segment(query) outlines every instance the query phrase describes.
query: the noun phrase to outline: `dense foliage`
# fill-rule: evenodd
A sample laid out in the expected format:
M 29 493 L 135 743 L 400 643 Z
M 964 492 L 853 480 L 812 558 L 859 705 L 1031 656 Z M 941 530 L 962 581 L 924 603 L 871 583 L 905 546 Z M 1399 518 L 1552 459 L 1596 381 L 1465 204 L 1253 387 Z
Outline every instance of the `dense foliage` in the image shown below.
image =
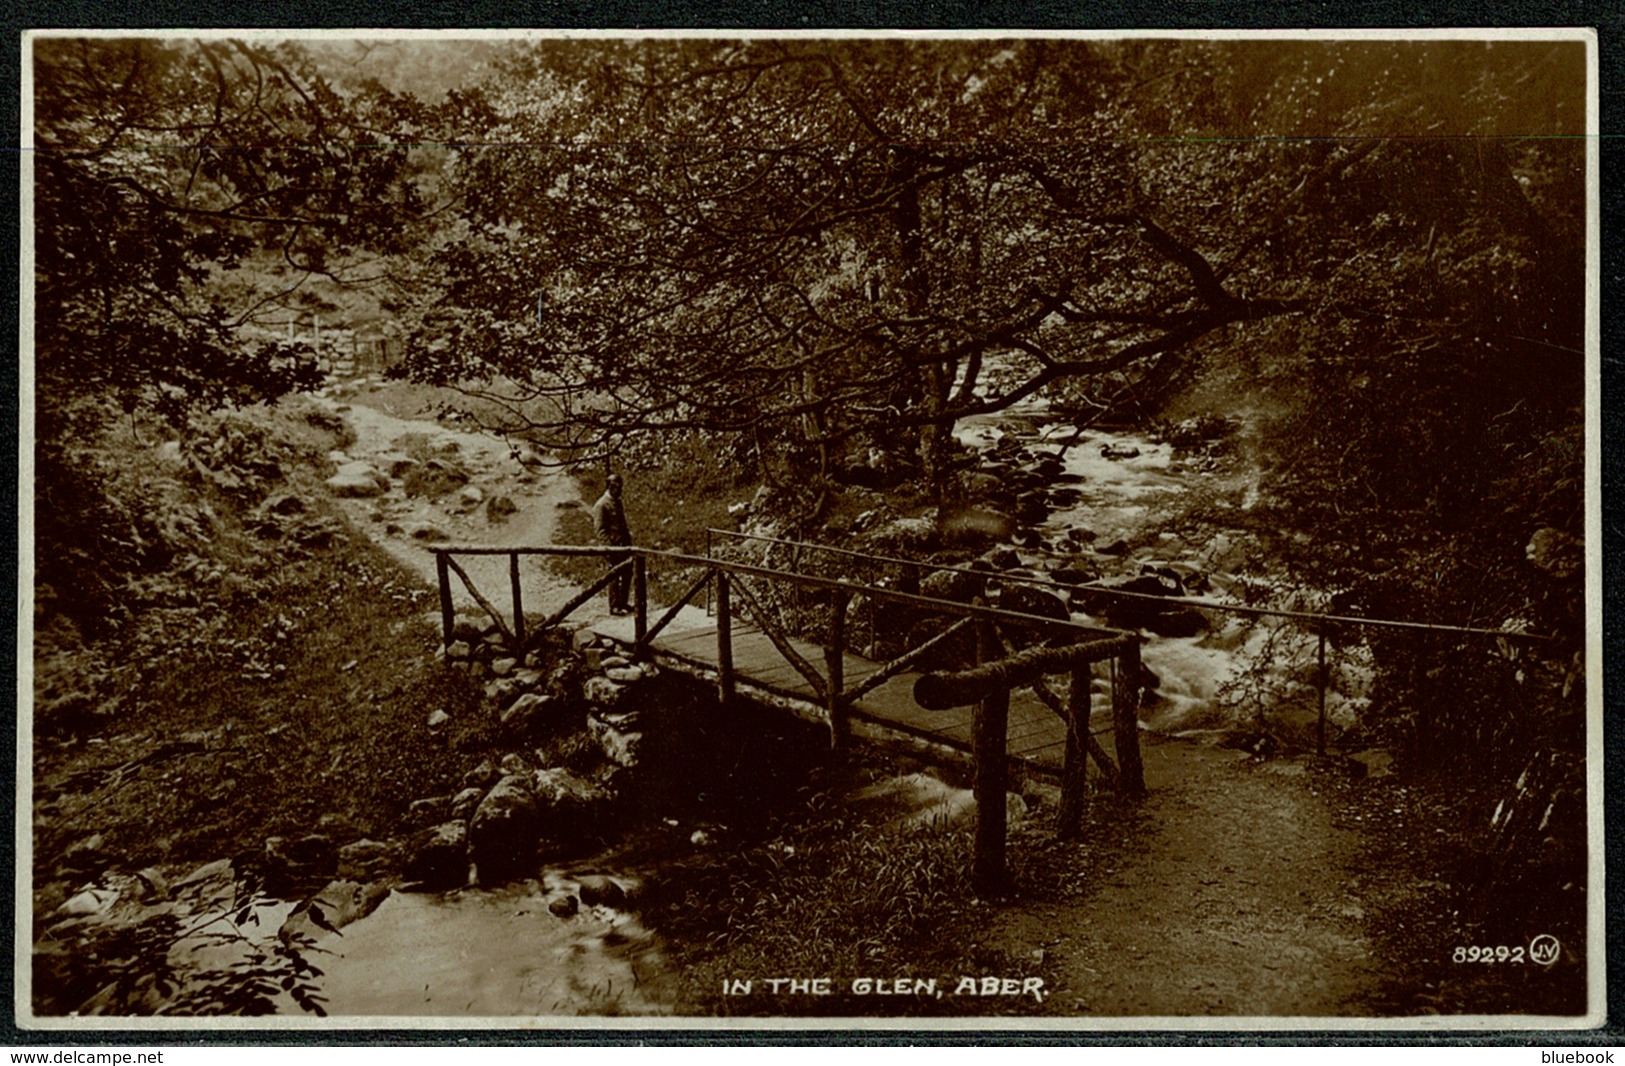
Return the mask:
M 1247 418 L 1262 474 L 1258 521 L 1290 534 L 1276 546 L 1305 580 L 1354 612 L 1561 634 L 1551 689 L 1575 701 L 1581 609 L 1584 168 L 1583 47 L 1557 42 L 716 39 L 553 40 L 424 51 L 373 49 L 395 93 L 362 74 L 370 48 L 144 40 L 43 40 L 35 43 L 36 310 L 42 535 L 116 558 L 122 517 L 97 509 L 98 479 L 67 454 L 83 412 L 259 399 L 314 380 L 307 352 L 246 339 L 239 327 L 277 293 L 258 264 L 271 254 L 301 274 L 346 275 L 363 253 L 411 261 L 418 289 L 397 300 L 413 341 L 406 373 L 510 398 L 533 438 L 566 457 L 648 453 L 675 439 L 790 491 L 804 516 L 855 463 L 907 469 L 938 503 L 956 498 L 954 420 L 1044 396 L 1088 419 L 1157 417 L 1173 400 Z M 1378 642 L 1391 678 L 1450 676 L 1471 707 L 1532 676 L 1517 655 Z M 1421 689 L 1395 689 L 1393 715 Z M 1551 740 L 1538 730 L 1492 742 Z
M 312 277 L 349 277 L 370 272 L 362 261 L 404 250 L 425 207 L 411 153 L 414 101 L 372 87 L 340 94 L 297 47 L 214 41 L 43 38 L 33 42 L 33 304 L 36 532 L 42 579 L 63 595 L 61 603 L 94 618 L 106 605 L 102 587 L 157 564 L 140 532 L 141 514 L 112 496 L 95 454 L 100 437 L 119 415 L 154 409 L 175 423 L 202 409 L 260 401 L 319 383 L 322 375 L 308 344 L 274 341 L 251 328 Z
M 142 403 L 166 408 L 267 398 L 313 380 L 312 366 L 296 352 L 243 344 L 236 331 L 273 293 L 229 305 L 221 296 L 221 275 L 239 269 L 251 254 L 271 248 L 304 272 L 324 273 L 362 249 L 402 251 L 410 222 L 424 207 L 408 172 L 411 104 L 379 90 L 343 98 L 290 46 L 274 48 L 231 41 L 41 39 L 35 43 L 35 333 L 41 401 L 48 408 L 93 393 L 109 393 L 128 409 Z
M 1003 41 L 953 43 L 724 41 L 545 45 L 515 57 L 489 91 L 456 98 L 458 128 L 482 146 L 467 152 L 461 176 L 474 238 L 447 253 L 448 298 L 425 319 L 412 371 L 432 378 L 502 374 L 558 401 L 560 417 L 537 428 L 551 441 L 612 450 L 640 431 L 684 428 L 749 438 L 762 466 L 827 479 L 844 452 L 876 445 L 903 455 L 915 450 L 936 495 L 949 493 L 947 433 L 956 417 L 1005 407 L 1065 379 L 1108 375 L 1183 348 L 1228 325 L 1291 310 L 1265 287 L 1245 293 L 1225 281 L 1204 233 L 1170 231 L 1164 165 L 1146 155 L 1143 132 L 1157 124 L 1162 91 L 1140 86 L 1163 58 L 1150 51 Z
M 1403 737 L 1444 754 L 1578 743 L 1584 290 L 1583 60 L 1580 44 L 1448 42 L 707 41 L 544 43 L 513 53 L 490 83 L 447 104 L 467 146 L 458 169 L 470 238 L 445 250 L 446 296 L 423 316 L 409 370 L 423 378 L 515 381 L 558 413 L 532 420 L 534 436 L 577 454 L 621 450 L 677 430 L 716 438 L 719 452 L 810 499 L 877 449 L 916 471 L 937 502 L 954 500 L 954 420 L 1044 395 L 1088 419 L 1154 417 L 1179 398 L 1253 420 L 1263 478 L 1256 522 L 1290 534 L 1275 545 L 1306 586 L 1336 592 L 1346 612 L 1563 635 L 1535 657 L 1480 641 L 1373 639 L 1390 688 L 1379 702 Z M 1411 721 L 1415 706 L 1442 707 L 1440 722 Z

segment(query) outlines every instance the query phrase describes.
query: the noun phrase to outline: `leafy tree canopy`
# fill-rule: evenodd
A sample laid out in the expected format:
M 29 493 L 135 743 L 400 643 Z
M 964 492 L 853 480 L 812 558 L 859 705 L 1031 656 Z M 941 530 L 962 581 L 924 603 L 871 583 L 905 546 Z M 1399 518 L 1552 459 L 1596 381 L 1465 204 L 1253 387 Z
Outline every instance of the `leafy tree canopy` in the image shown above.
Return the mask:
M 1088 420 L 1156 415 L 1176 401 L 1253 413 L 1261 481 L 1255 522 L 1300 534 L 1279 547 L 1309 580 L 1363 613 L 1493 626 L 1518 618 L 1578 641 L 1581 601 L 1585 183 L 1584 52 L 1579 42 L 967 39 L 554 40 L 464 49 L 442 67 L 409 48 L 326 50 L 228 40 L 34 40 L 34 321 L 41 477 L 60 496 L 40 535 L 73 540 L 90 519 L 54 467 L 78 406 L 151 405 L 178 417 L 189 407 L 262 399 L 318 380 L 308 350 L 246 340 L 239 326 L 312 276 L 345 276 L 359 259 L 380 257 L 419 286 L 398 299 L 413 337 L 404 373 L 518 400 L 536 441 L 568 456 L 605 455 L 680 431 L 706 435 L 790 484 L 821 489 L 848 451 L 879 448 L 916 467 L 937 502 L 954 501 L 954 421 L 1043 396 Z M 1390 661 L 1433 669 L 1399 646 Z
M 1152 408 L 1213 353 L 1290 347 L 1274 374 L 1325 374 L 1324 363 L 1415 359 L 1454 364 L 1458 340 L 1515 379 L 1537 352 L 1579 348 L 1580 142 L 1553 135 L 1579 133 L 1576 46 L 1377 42 L 779 41 L 542 42 L 513 56 L 484 91 L 452 95 L 447 116 L 467 147 L 459 175 L 472 235 L 445 254 L 446 298 L 424 317 L 411 372 L 433 380 L 508 378 L 555 402 L 560 415 L 535 427 L 549 441 L 612 450 L 631 434 L 678 428 L 750 434 L 800 454 L 858 434 L 886 440 L 918 428 L 927 473 L 942 486 L 951 421 L 1048 392 L 1093 413 Z
M 116 396 L 126 408 L 149 404 L 177 415 L 190 406 L 265 399 L 318 378 L 307 353 L 245 343 L 235 330 L 266 302 L 283 294 L 256 278 L 235 286 L 222 284 L 254 254 L 272 250 L 295 270 L 295 278 L 332 273 L 358 252 L 399 253 L 425 207 L 409 167 L 416 104 L 375 87 L 341 95 L 294 45 L 266 46 L 239 42 L 45 38 L 34 41 L 35 340 L 39 395 L 47 413 L 79 398 Z

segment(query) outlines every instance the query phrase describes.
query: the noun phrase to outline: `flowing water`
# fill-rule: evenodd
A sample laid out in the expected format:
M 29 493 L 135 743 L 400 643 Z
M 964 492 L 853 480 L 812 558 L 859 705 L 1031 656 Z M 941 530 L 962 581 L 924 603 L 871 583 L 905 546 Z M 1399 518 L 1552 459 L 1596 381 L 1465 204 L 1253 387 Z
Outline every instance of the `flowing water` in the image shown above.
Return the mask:
M 320 945 L 332 953 L 323 964 L 330 1013 L 345 1016 L 555 1017 L 585 1015 L 657 1015 L 671 1012 L 672 981 L 657 938 L 630 913 L 603 907 L 584 907 L 570 917 L 559 917 L 548 909 L 570 887 L 563 871 L 549 870 L 541 878 L 493 889 L 474 889 L 432 894 L 394 893 L 370 915 Z
M 675 980 L 666 968 L 659 938 L 629 913 L 591 907 L 562 919 L 547 908 L 569 886 L 563 871 L 546 871 L 541 879 L 497 889 L 467 889 L 445 894 L 393 894 L 375 911 L 322 942 L 331 1012 L 347 1016 L 563 1016 L 583 1014 L 659 1014 L 672 1010 Z M 1211 488 L 1241 507 L 1255 479 L 1247 471 L 1200 474 L 1176 462 L 1170 447 L 1139 434 L 1090 432 L 1065 449 L 1063 464 L 1080 494 L 1076 504 L 1053 513 L 1040 530 L 1052 541 L 1076 525 L 1094 531 L 1097 545 L 1136 537 L 1198 479 L 1214 479 Z M 1211 612 L 1209 631 L 1193 637 L 1145 636 L 1144 661 L 1161 680 L 1142 717 L 1150 730 L 1178 735 L 1250 724 L 1251 709 L 1234 694 L 1258 650 L 1270 640 L 1302 640 L 1275 627 Z M 510 525 L 481 527 L 479 517 L 434 516 L 474 542 L 511 544 L 548 543 L 558 502 L 573 494 L 573 486 L 559 473 L 520 485 L 507 451 L 490 439 L 390 416 L 358 405 L 349 415 L 358 432 L 357 457 L 389 452 L 404 435 L 429 433 L 454 443 L 491 486 L 513 494 L 521 510 Z M 1198 544 L 1164 533 L 1152 549 L 1118 560 L 1091 554 L 1090 561 L 1111 573 L 1136 574 L 1142 564 L 1184 564 L 1209 575 L 1218 596 L 1243 582 L 1233 571 L 1243 555 L 1241 532 L 1206 533 Z M 1034 452 L 1055 451 L 1074 434 L 1069 426 L 1046 423 L 1041 410 L 961 426 L 961 440 L 988 447 L 1002 434 L 1013 433 Z M 562 600 L 570 589 L 537 575 L 526 589 L 527 600 L 541 605 Z M 422 572 L 430 555 L 421 546 L 395 537 L 383 541 Z M 1259 684 L 1289 685 L 1280 668 Z M 1340 715 L 1351 709 L 1347 698 L 1333 695 L 1334 711 Z M 1037 554 L 1024 552 L 1024 562 L 1039 562 Z M 1343 687 L 1353 690 L 1359 678 L 1349 677 Z M 492 571 L 493 588 L 506 576 Z
M 1116 557 L 1085 549 L 1081 557 L 1107 579 L 1137 576 L 1148 567 L 1171 567 L 1206 578 L 1203 599 L 1242 602 L 1250 590 L 1269 589 L 1283 579 L 1261 563 L 1262 552 L 1242 527 L 1188 529 L 1173 519 L 1183 498 L 1197 491 L 1212 503 L 1211 511 L 1245 512 L 1257 499 L 1259 471 L 1243 457 L 1210 464 L 1175 456 L 1173 446 L 1135 432 L 1084 431 L 1052 418 L 1044 404 L 1036 403 L 1015 411 L 961 423 L 958 439 L 976 449 L 989 449 L 1008 435 L 1034 455 L 1058 454 L 1076 501 L 1053 511 L 1039 529 L 1048 544 L 1060 544 L 1075 527 L 1093 532 L 1093 547 L 1144 540 L 1148 528 L 1163 526 L 1148 546 Z M 1305 734 L 1319 715 L 1315 637 L 1296 623 L 1207 610 L 1208 630 L 1195 636 L 1171 637 L 1144 630 L 1143 661 L 1159 680 L 1142 707 L 1142 720 L 1153 732 L 1186 736 L 1255 729 Z M 1333 729 L 1351 726 L 1368 701 L 1370 663 L 1359 645 L 1330 648 L 1326 708 Z M 1022 563 L 1040 570 L 1080 558 L 1043 550 L 1021 550 Z M 1111 626 L 1109 620 L 1076 610 L 1078 620 Z
M 549 908 L 575 888 L 567 870 L 547 869 L 537 878 L 498 888 L 471 888 L 435 894 L 392 893 L 339 916 L 337 933 L 313 928 L 329 1014 L 346 1018 L 383 1017 L 543 1018 L 583 1015 L 657 1015 L 674 1010 L 675 986 L 658 937 L 630 911 L 588 906 L 564 917 Z M 380 498 L 342 501 L 357 524 L 427 581 L 435 581 L 432 542 L 527 545 L 551 543 L 559 510 L 578 505 L 575 486 L 562 472 L 525 470 L 500 440 L 357 405 L 340 409 L 357 433 L 348 458 L 375 460 L 398 452 L 414 437 L 457 457 L 487 498 L 497 492 L 512 497 L 519 511 L 503 522 L 490 521 L 483 510 L 407 497 L 397 486 Z M 1042 408 L 969 421 L 959 429 L 963 442 L 982 448 L 1011 433 L 1033 453 L 1064 451 L 1063 464 L 1078 502 L 1051 514 L 1041 531 L 1052 543 L 1080 525 L 1094 532 L 1096 545 L 1137 537 L 1199 479 L 1233 506 L 1243 507 L 1257 479 L 1245 471 L 1199 472 L 1176 462 L 1169 446 L 1137 434 L 1092 432 L 1078 437 L 1068 426 L 1050 423 Z M 1303 635 L 1209 611 L 1210 629 L 1192 638 L 1147 635 L 1143 656 L 1160 681 L 1142 716 L 1148 729 L 1175 736 L 1236 727 L 1252 714 L 1244 696 L 1251 662 L 1268 641 L 1288 641 L 1298 650 L 1255 681 L 1265 687 L 1305 688 L 1287 674 L 1302 657 Z M 1210 576 L 1217 597 L 1240 586 L 1241 533 L 1220 531 L 1191 544 L 1174 531 L 1161 534 L 1150 549 L 1117 559 L 1086 552 L 1087 561 L 1110 575 L 1133 576 L 1143 564 L 1188 566 Z M 527 611 L 540 613 L 560 603 L 575 590 L 536 561 L 521 576 Z M 499 556 L 467 561 L 470 576 L 499 604 L 507 604 L 507 559 Z M 219 968 L 242 956 L 242 945 L 208 948 L 190 942 L 176 947 L 175 961 Z M 269 938 L 287 918 L 292 905 L 271 901 L 245 935 Z M 1333 715 L 1347 716 L 1357 699 L 1334 691 Z M 1361 682 L 1356 664 L 1335 688 L 1355 694 Z M 1023 551 L 1028 565 L 1064 562 L 1066 557 Z M 636 888 L 637 877 L 608 868 L 627 888 Z M 437 529 L 438 537 L 413 536 L 426 525 Z M 459 592 L 459 607 L 473 603 Z

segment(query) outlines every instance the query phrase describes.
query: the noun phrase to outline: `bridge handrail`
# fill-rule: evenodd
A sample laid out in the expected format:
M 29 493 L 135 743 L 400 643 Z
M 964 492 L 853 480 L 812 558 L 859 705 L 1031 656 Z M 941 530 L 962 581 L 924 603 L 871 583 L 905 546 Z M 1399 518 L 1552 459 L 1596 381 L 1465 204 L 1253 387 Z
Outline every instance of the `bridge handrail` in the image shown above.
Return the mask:
M 874 561 L 899 564 L 930 570 L 998 578 L 1001 582 L 1026 584 L 1063 591 L 1081 589 L 1100 595 L 1116 598 L 1136 599 L 1245 615 L 1284 618 L 1313 623 L 1345 624 L 1370 627 L 1460 633 L 1542 643 L 1559 639 L 1553 635 L 1402 620 L 1381 619 L 1235 604 L 1200 597 L 1168 596 L 1103 587 L 1096 582 L 1069 585 L 1035 576 L 1011 575 L 959 566 L 856 551 L 832 546 L 748 533 L 711 528 L 706 533 L 740 539 L 755 540 Z
M 1094 637 L 1121 637 L 1131 635 L 1125 631 L 1072 621 L 919 595 L 852 582 L 767 568 L 718 558 L 636 546 L 563 545 L 515 548 L 476 546 L 433 545 L 427 549 L 437 555 L 499 555 L 636 556 L 684 565 L 698 566 L 810 587 L 842 591 L 937 609 L 945 613 L 997 621 L 1002 620 L 1027 624 L 1037 623 Z
M 939 711 L 975 702 L 970 725 L 977 816 L 971 881 L 984 894 L 999 891 L 1005 881 L 1006 810 L 1011 687 L 1028 683 L 1044 694 L 1043 674 L 1061 670 L 1073 672 L 1067 702 L 1043 701 L 1062 718 L 1065 728 L 1059 825 L 1062 834 L 1072 835 L 1082 811 L 1090 755 L 1107 767 L 1120 797 L 1145 793 L 1136 712 L 1141 687 L 1140 634 L 986 606 L 980 599 L 966 603 L 723 559 L 636 546 L 588 545 L 501 547 L 486 545 L 432 545 L 439 580 L 444 644 L 450 657 L 454 631 L 450 576 L 454 572 L 509 639 L 522 648 L 525 640 L 519 560 L 520 556 L 606 557 L 609 571 L 550 615 L 543 628 L 554 626 L 630 568 L 634 606 L 634 660 L 651 653 L 651 639 L 697 591 L 713 582 L 717 593 L 715 678 L 722 707 L 733 704 L 737 681 L 733 657 L 732 594 L 742 596 L 760 631 L 812 688 L 813 702 L 829 724 L 832 750 L 841 751 L 850 742 L 855 701 L 871 682 L 909 667 L 928 649 L 968 626 L 975 635 L 975 668 L 969 671 L 923 674 L 913 684 L 914 701 L 922 708 Z M 854 593 L 923 607 L 960 620 L 871 673 L 865 682 L 850 688 L 845 684 L 845 614 Z M 829 629 L 823 643 L 824 673 L 769 619 L 746 582 L 730 580 L 730 574 L 828 591 Z M 457 555 L 507 556 L 513 599 L 513 631 L 456 560 Z M 704 571 L 654 628 L 648 628 L 647 570 L 650 560 Z M 1091 693 L 1090 663 L 1113 659 L 1112 710 L 1118 760 L 1114 766 L 1089 732 Z M 1008 655 L 1000 621 L 1066 632 L 1070 640 L 1061 646 L 1035 647 Z

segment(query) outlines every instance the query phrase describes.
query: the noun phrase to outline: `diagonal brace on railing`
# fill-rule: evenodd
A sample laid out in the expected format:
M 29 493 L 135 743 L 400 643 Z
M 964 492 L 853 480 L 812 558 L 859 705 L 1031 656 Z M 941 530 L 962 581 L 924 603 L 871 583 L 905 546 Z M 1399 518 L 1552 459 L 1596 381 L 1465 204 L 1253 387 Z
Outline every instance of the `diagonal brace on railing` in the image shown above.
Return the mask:
M 636 649 L 640 653 L 646 649 L 660 632 L 676 618 L 679 613 L 700 591 L 708 586 L 714 577 L 714 571 L 706 570 L 698 580 L 669 608 L 661 616 L 644 634 Z
M 628 559 L 612 568 L 603 576 L 575 596 L 536 627 L 536 632 L 543 632 L 559 624 L 575 610 L 608 587 L 620 572 L 630 569 L 633 565 L 632 560 Z
M 448 554 L 442 554 L 448 568 L 460 578 L 471 595 L 493 620 L 510 646 L 514 644 L 514 636 L 502 615 L 488 599 L 479 591 L 470 577 L 457 561 Z
M 862 697 L 911 667 L 927 654 L 955 635 L 973 624 L 973 619 L 963 618 L 951 625 L 941 633 L 887 663 L 878 670 L 844 693 L 843 698 L 850 703 L 854 703 Z
M 1120 779 L 1117 764 L 1088 730 L 1086 721 L 1080 731 L 1080 737 L 1089 756 L 1093 758 L 1115 790 Z M 1031 682 L 1031 687 L 1036 697 L 1049 709 L 1058 716 L 1063 724 L 1070 726 L 1067 706 L 1042 677 L 1034 677 Z M 1000 641 L 1001 651 L 1007 652 L 1009 642 L 1002 629 L 996 628 Z
M 1086 722 L 1080 732 L 1080 736 L 1090 757 L 1094 760 L 1110 783 L 1113 789 L 1117 788 L 1120 774 L 1116 763 L 1089 731 Z M 1041 702 L 1059 717 L 1065 724 L 1068 719 L 1066 705 L 1043 679 L 1035 679 L 1032 683 L 1033 692 Z
M 821 702 L 828 699 L 828 688 L 824 679 L 810 663 L 794 649 L 787 638 L 781 633 L 740 576 L 736 574 L 731 582 L 732 588 L 750 610 L 760 628 L 781 654 L 807 681 Z

